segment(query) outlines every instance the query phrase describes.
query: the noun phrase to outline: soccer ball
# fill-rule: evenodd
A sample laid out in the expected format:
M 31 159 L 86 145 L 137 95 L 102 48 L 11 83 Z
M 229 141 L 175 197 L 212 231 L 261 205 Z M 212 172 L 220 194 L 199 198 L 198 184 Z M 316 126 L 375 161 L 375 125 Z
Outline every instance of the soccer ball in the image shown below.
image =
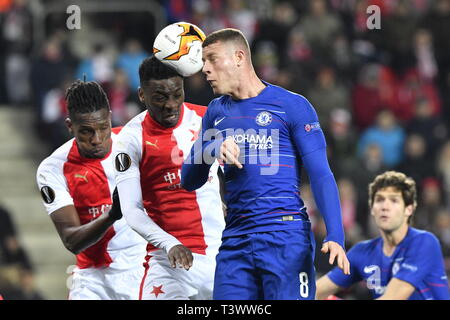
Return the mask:
M 205 35 L 201 29 L 191 23 L 183 22 L 179 22 L 167 26 L 163 29 L 160 32 L 155 39 L 153 46 L 153 52 L 156 58 L 165 64 L 171 67 L 184 77 L 190 76 L 200 71 L 203 67 L 202 56 L 202 43 L 205 39 Z

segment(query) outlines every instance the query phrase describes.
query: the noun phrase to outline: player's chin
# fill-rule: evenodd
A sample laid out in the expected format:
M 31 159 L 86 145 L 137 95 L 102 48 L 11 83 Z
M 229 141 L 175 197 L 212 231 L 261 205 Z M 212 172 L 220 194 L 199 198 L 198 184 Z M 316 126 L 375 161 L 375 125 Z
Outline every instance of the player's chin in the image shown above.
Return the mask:
M 108 151 L 106 148 L 97 148 L 95 149 L 91 149 L 87 151 L 85 151 L 86 157 L 95 159 L 99 159 L 103 158 L 107 155 Z
M 165 118 L 163 121 L 163 126 L 168 128 L 176 126 L 177 122 L 178 124 L 179 116 L 177 116 L 175 117 Z

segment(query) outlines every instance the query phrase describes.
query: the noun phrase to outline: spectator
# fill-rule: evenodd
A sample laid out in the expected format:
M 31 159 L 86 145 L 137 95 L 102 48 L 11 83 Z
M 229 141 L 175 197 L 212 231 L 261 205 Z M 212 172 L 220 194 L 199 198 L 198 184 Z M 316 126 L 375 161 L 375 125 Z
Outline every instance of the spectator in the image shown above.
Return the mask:
M 380 90 L 380 80 L 381 66 L 376 64 L 368 64 L 360 69 L 357 83 L 352 90 L 352 111 L 356 128 L 361 131 L 372 125 L 374 123 L 376 116 L 383 107 L 383 102 Z
M 128 78 L 130 88 L 133 92 L 137 92 L 139 85 L 140 87 L 138 70 L 141 63 L 148 55 L 143 49 L 141 44 L 138 40 L 134 39 L 130 39 L 125 43 L 123 52 L 119 54 L 117 61 L 117 67 L 122 69 L 126 74 Z
M 364 151 L 367 145 L 375 143 L 379 145 L 382 151 L 383 157 L 383 164 L 390 168 L 392 168 L 397 165 L 402 161 L 403 151 L 402 153 L 405 136 L 405 130 L 398 124 L 394 115 L 391 111 L 386 109 L 381 111 L 377 116 L 376 123 L 372 126 L 363 132 L 358 144 L 357 151 L 359 157 L 362 157 Z
M 67 116 L 67 105 L 65 99 L 66 90 L 72 82 L 70 78 L 66 78 L 59 86 L 48 91 L 44 97 L 42 112 L 42 124 L 43 136 L 49 144 L 50 150 L 54 150 L 70 138 L 70 136 L 64 124 L 64 121 Z
M 394 10 L 392 14 L 386 17 L 385 21 L 382 21 L 383 27 L 381 31 L 383 34 L 383 40 L 385 51 L 390 57 L 390 65 L 396 72 L 402 72 L 410 68 L 414 65 L 413 49 L 412 47 L 414 34 L 418 24 L 417 18 L 412 9 L 410 0 L 399 0 L 395 2 Z
M 339 34 L 342 29 L 342 23 L 335 14 L 330 12 L 327 7 L 327 2 L 324 0 L 311 0 L 308 12 L 300 19 L 300 25 L 305 35 L 313 50 L 314 54 L 318 55 L 321 57 L 329 57 L 329 45 L 336 34 Z
M 342 214 L 343 223 L 346 236 L 346 241 L 350 246 L 362 240 L 361 228 L 356 220 L 357 216 L 357 198 L 356 187 L 351 179 L 343 177 L 337 180 L 338 190 L 339 188 L 340 199 Z
M 418 29 L 414 36 L 414 52 L 416 60 L 416 67 L 418 71 L 420 78 L 426 81 L 433 81 L 437 76 L 438 69 L 437 68 L 437 64 L 434 53 L 433 42 L 431 33 L 425 29 Z
M 227 17 L 231 27 L 236 28 L 242 31 L 246 37 L 249 43 L 253 42 L 254 37 L 257 26 L 257 22 L 256 18 L 255 13 L 247 8 L 244 0 L 226 0 L 226 7 Z
M 448 135 L 448 131 L 445 124 L 441 118 L 436 115 L 430 102 L 426 97 L 417 99 L 414 108 L 414 117 L 409 121 L 405 127 L 408 134 L 417 134 L 423 137 L 425 140 L 426 155 L 428 156 L 426 160 L 434 163 L 434 160 L 436 152 L 445 141 Z
M 367 201 L 368 197 L 368 192 L 367 185 L 373 180 L 375 176 L 387 170 L 387 168 L 383 162 L 383 153 L 381 147 L 375 143 L 369 143 L 365 148 L 362 155 L 355 164 L 351 163 L 346 167 L 345 176 L 351 177 L 351 178 L 355 185 L 356 190 L 358 191 L 357 197 L 357 215 L 356 220 L 363 230 L 363 234 L 368 234 L 368 226 L 369 209 Z
M 126 72 L 121 69 L 116 69 L 111 84 L 105 89 L 108 96 L 112 113 L 112 125 L 113 127 L 125 125 L 129 120 L 142 111 L 142 109 L 138 100 L 136 91 L 131 89 Z
M 8 99 L 12 104 L 21 105 L 30 102 L 30 98 L 31 90 L 29 80 L 31 66 L 29 56 L 32 46 L 32 30 L 33 18 L 28 6 L 27 0 L 14 0 L 11 8 L 4 15 L 0 22 L 5 49 L 5 81 Z
M 450 42 L 447 40 L 450 39 L 450 0 L 436 0 L 433 7 L 423 18 L 421 25 L 422 26 L 430 31 L 432 35 L 434 50 L 440 76 L 440 82 L 443 82 L 446 75 L 446 72 L 450 70 L 450 55 L 448 54 L 450 51 Z
M 404 151 L 404 158 L 402 162 L 397 166 L 397 171 L 401 172 L 413 178 L 417 182 L 418 186 L 418 192 L 420 192 L 421 182 L 426 178 L 431 176 L 435 176 L 434 167 L 434 163 L 428 155 L 426 145 L 425 138 L 421 135 L 412 133 L 407 136 L 405 140 Z
M 356 149 L 357 138 L 354 129 L 351 125 L 351 116 L 350 112 L 344 109 L 336 109 L 331 112 L 330 119 L 330 124 L 328 129 L 325 133 L 327 139 L 328 151 L 330 154 L 330 163 L 336 176 L 338 177 L 342 176 L 346 167 L 352 167 L 355 161 L 354 160 Z
M 257 45 L 259 41 L 270 41 L 276 45 L 276 50 L 280 57 L 286 57 L 287 55 L 288 38 L 298 18 L 297 13 L 290 2 L 278 2 L 273 5 L 272 15 L 269 19 L 263 20 L 258 24 L 259 30 L 255 36 L 253 44 L 250 44 L 253 48 Z M 292 67 L 292 63 L 287 58 L 286 65 L 282 65 L 281 67 Z M 292 60 L 295 62 L 298 60 Z
M 85 58 L 81 61 L 76 71 L 75 78 L 78 79 L 84 79 L 84 76 L 86 76 L 86 81 L 95 81 L 103 85 L 107 85 L 112 79 L 114 73 L 113 68 L 113 59 L 107 51 L 105 45 L 99 43 L 95 43 L 93 49 L 92 55 Z
M 34 282 L 33 267 L 27 253 L 20 243 L 17 232 L 10 213 L 4 208 L 0 206 L 0 291 L 4 299 L 9 300 L 43 300 L 42 295 L 35 289 Z
M 61 85 L 61 83 L 70 73 L 70 68 L 66 62 L 65 58 L 62 53 L 61 43 L 53 38 L 49 38 L 44 44 L 40 55 L 32 62 L 31 75 L 31 81 L 37 118 L 38 129 L 37 132 L 41 135 L 40 127 L 42 123 L 42 117 L 43 113 L 42 111 L 44 98 L 51 89 L 56 88 Z
M 417 214 L 414 220 L 414 224 L 420 228 L 432 225 L 436 218 L 437 213 L 444 208 L 444 204 L 441 191 L 441 185 L 438 179 L 434 177 L 428 177 L 422 181 L 421 189 L 421 193 L 419 194 L 420 200 L 418 201 Z
M 329 127 L 330 115 L 334 110 L 339 109 L 350 110 L 350 105 L 348 89 L 338 81 L 337 81 L 334 69 L 330 67 L 321 67 L 317 74 L 315 84 L 306 95 L 315 107 L 317 113 L 321 123 L 321 125 L 326 131 Z
M 437 160 L 436 164 L 438 175 L 441 179 L 443 183 L 443 189 L 445 197 L 446 205 L 450 208 L 450 140 L 447 141 L 440 149 L 437 155 Z
M 437 89 L 432 81 L 426 81 L 420 77 L 417 69 L 411 69 L 403 75 L 399 77 L 397 86 L 396 87 L 396 97 L 394 102 L 389 106 L 398 119 L 404 122 L 410 121 L 414 114 L 415 105 L 419 99 L 426 99 L 432 108 L 432 112 L 435 116 L 441 113 L 441 100 Z

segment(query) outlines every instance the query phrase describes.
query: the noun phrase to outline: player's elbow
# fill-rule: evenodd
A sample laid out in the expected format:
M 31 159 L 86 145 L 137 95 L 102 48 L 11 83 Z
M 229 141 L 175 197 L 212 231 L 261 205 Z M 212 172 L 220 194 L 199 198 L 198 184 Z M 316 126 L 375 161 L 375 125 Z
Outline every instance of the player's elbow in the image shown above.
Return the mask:
M 83 251 L 81 247 L 82 246 L 77 246 L 77 245 L 67 240 L 63 240 L 63 243 L 66 249 L 72 253 L 76 255 L 77 255 Z

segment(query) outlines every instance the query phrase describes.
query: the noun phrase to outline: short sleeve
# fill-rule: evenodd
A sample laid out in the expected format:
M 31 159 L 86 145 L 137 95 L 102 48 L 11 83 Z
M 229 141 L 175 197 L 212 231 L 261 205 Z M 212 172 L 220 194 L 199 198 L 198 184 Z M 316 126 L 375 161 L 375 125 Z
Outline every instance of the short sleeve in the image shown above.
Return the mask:
M 142 156 L 142 138 L 139 138 L 140 130 L 132 130 L 132 128 L 126 127 L 121 130 L 113 142 L 113 163 L 116 181 L 117 184 L 130 178 L 140 178 L 140 174 L 139 167 Z
M 408 247 L 407 252 L 405 252 L 404 259 L 399 262 L 398 269 L 393 276 L 394 277 L 407 282 L 418 288 L 424 279 L 436 269 L 435 266 L 441 263 L 442 257 L 440 245 L 436 237 L 429 233 L 424 233 L 413 238 Z
M 52 158 L 48 158 L 42 162 L 37 171 L 36 178 L 42 201 L 48 214 L 50 214 L 63 207 L 74 204 L 73 199 L 70 195 L 65 177 L 63 172 L 64 162 L 59 160 L 53 160 Z

